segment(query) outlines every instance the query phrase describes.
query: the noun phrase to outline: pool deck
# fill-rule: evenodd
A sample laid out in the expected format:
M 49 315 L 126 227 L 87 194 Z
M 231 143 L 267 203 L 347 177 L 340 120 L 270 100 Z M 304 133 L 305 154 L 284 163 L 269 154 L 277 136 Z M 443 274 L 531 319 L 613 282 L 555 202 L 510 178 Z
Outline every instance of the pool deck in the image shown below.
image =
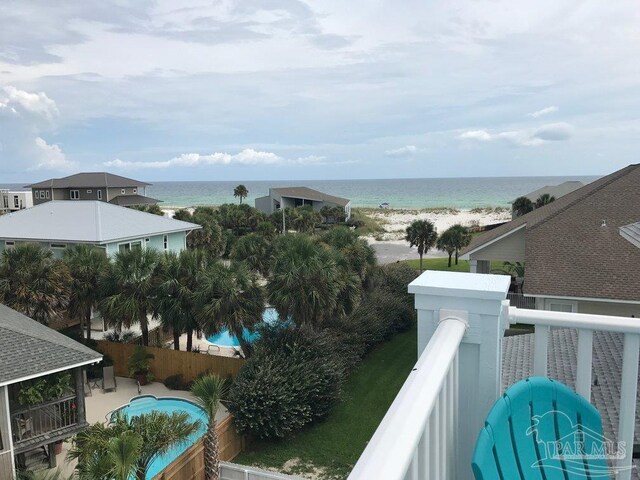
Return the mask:
M 198 349 L 202 352 L 212 355 L 230 357 L 236 356 L 236 352 L 242 350 L 238 347 L 218 346 L 208 341 L 204 335 L 199 340 L 194 332 L 192 340 L 193 340 L 193 348 Z M 187 335 L 183 334 L 180 338 L 180 350 L 186 350 L 187 339 Z M 171 341 L 166 343 L 173 349 L 173 341 Z
M 91 424 L 98 422 L 105 423 L 107 414 L 120 407 L 129 403 L 132 398 L 138 396 L 137 386 L 134 380 L 122 377 L 116 377 L 117 385 L 117 390 L 105 393 L 99 388 L 93 388 L 90 396 L 85 397 L 86 415 L 87 422 Z M 157 397 L 173 397 L 191 400 L 195 399 L 189 391 L 174 390 L 170 390 L 161 383 L 154 382 L 142 387 L 142 395 L 153 395 Z M 67 461 L 66 456 L 71 443 L 65 442 L 63 445 L 63 450 L 61 454 L 57 456 L 58 467 L 64 474 L 68 476 L 72 474 L 77 461 Z M 215 420 L 220 421 L 228 416 L 228 411 L 225 407 L 221 405 Z

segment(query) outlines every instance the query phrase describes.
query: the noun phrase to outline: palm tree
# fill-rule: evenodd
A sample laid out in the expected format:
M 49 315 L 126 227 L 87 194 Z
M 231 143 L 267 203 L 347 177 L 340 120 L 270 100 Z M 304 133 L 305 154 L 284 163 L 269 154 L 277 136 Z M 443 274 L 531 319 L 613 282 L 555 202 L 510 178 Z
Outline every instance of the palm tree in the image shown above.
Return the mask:
M 241 184 L 234 188 L 234 197 L 239 197 L 240 199 L 240 203 L 241 205 L 244 197 L 245 199 L 248 195 L 248 189 L 243 185 Z
M 264 294 L 255 274 L 250 273 L 242 263 L 234 263 L 230 269 L 218 264 L 211 264 L 201 274 L 198 279 L 199 287 L 196 293 L 196 301 L 199 321 L 207 335 L 214 334 L 226 328 L 235 335 L 239 342 L 245 357 L 249 357 L 251 353 L 251 345 L 244 335 L 245 329 L 254 330 L 257 324 L 261 322 L 264 309 Z
M 463 226 L 459 224 L 456 224 L 449 228 L 454 232 L 455 261 L 455 264 L 458 265 L 458 258 L 460 250 L 467 247 L 471 243 L 472 237 L 470 233 L 468 228 Z
M 67 268 L 62 261 L 54 258 L 50 250 L 46 250 L 34 244 L 25 244 L 3 251 L 0 266 L 0 302 L 46 325 L 53 320 L 61 319 L 68 305 L 71 279 Z
M 256 233 L 252 233 L 247 235 L 240 237 L 231 250 L 230 258 L 237 261 L 244 261 L 250 269 L 259 273 L 266 277 L 268 275 L 269 269 L 271 246 L 269 239 L 262 235 Z
M 448 267 L 450 268 L 452 264 L 452 257 L 456 249 L 456 243 L 455 232 L 450 229 L 449 228 L 438 237 L 437 246 L 438 250 L 445 251 L 448 255 Z
M 521 196 L 514 200 L 512 206 L 512 210 L 515 216 L 518 217 L 526 214 L 534 210 L 535 206 L 529 198 L 525 196 Z
M 131 417 L 119 415 L 108 425 L 96 423 L 77 435 L 68 456 L 78 460 L 77 470 L 79 478 L 96 480 L 129 479 L 133 474 L 137 480 L 145 480 L 149 468 L 155 459 L 177 446 L 186 444 L 190 438 L 200 427 L 200 423 L 191 421 L 188 412 L 175 412 L 170 415 L 159 411 L 152 412 Z
M 194 249 L 192 250 L 184 250 L 178 255 L 171 253 L 166 254 L 159 270 L 155 310 L 155 315 L 159 317 L 164 328 L 173 332 L 174 346 L 175 351 L 180 349 L 179 339 L 182 333 L 187 333 L 187 352 L 192 350 L 193 331 L 198 329 L 199 325 L 196 318 L 195 293 L 198 287 L 198 276 L 205 268 L 208 262 L 208 257 L 202 250 Z
M 82 326 L 86 327 L 86 339 L 91 340 L 91 314 L 93 309 L 97 308 L 99 298 L 99 280 L 108 268 L 108 260 L 104 250 L 85 244 L 79 244 L 64 250 L 64 260 L 69 270 L 71 277 L 70 299 L 69 306 L 69 314 L 75 318 L 79 318 Z
M 555 201 L 555 197 L 549 194 L 549 193 L 545 193 L 541 195 L 540 195 L 536 201 L 535 206 L 535 208 L 539 208 Z
M 420 257 L 420 271 L 423 271 L 423 255 L 436 245 L 437 239 L 437 232 L 433 223 L 427 220 L 415 220 L 406 230 L 406 235 L 405 239 L 409 242 L 411 247 L 416 246 Z
M 101 281 L 101 293 L 102 297 L 99 303 L 99 308 L 105 320 L 119 330 L 123 327 L 128 328 L 135 324 L 139 324 L 142 334 L 142 340 L 144 347 L 149 345 L 148 317 L 154 310 L 158 279 L 158 269 L 161 259 L 160 255 L 155 249 L 136 249 L 117 253 Z
M 267 286 L 269 303 L 276 309 L 281 319 L 290 318 L 299 326 L 319 327 L 325 319 L 336 311 L 342 286 L 336 279 L 339 273 L 339 268 L 330 249 L 313 241 L 310 236 L 299 234 L 280 237 L 275 244 L 270 278 Z
M 216 375 L 210 374 L 199 378 L 194 381 L 190 391 L 196 398 L 197 403 L 203 408 L 207 415 L 208 419 L 208 426 L 204 444 L 205 474 L 205 480 L 219 480 L 220 459 L 219 454 L 219 441 L 216 429 L 216 416 L 221 400 L 226 396 L 227 388 L 227 382 Z

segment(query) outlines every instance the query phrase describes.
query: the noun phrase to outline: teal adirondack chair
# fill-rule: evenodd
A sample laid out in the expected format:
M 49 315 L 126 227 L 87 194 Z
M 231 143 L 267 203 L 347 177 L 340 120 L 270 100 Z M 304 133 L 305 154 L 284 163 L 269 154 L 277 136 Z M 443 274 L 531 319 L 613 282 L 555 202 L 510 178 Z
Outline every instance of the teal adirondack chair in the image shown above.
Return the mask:
M 601 415 L 589 402 L 562 383 L 541 377 L 533 377 L 521 381 L 510 387 L 495 404 L 488 416 L 478 438 L 473 456 L 472 467 L 476 480 L 535 480 L 612 479 L 605 457 L 599 455 L 607 441 L 603 435 Z

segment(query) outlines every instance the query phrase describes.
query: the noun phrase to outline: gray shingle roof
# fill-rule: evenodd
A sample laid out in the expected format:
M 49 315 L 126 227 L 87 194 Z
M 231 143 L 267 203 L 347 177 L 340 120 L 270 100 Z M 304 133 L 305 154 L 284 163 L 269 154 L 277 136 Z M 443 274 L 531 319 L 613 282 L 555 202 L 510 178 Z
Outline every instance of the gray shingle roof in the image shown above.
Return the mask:
M 53 178 L 40 182 L 25 186 L 25 188 L 71 188 L 94 187 L 92 188 L 104 187 L 123 188 L 128 187 L 149 186 L 151 184 L 109 173 L 105 172 L 83 172 L 60 178 Z
M 620 234 L 629 241 L 633 244 L 640 248 L 640 222 L 635 223 L 627 225 L 620 227 Z
M 617 440 L 622 365 L 623 335 L 610 332 L 594 332 L 593 343 L 593 357 L 592 380 L 598 384 L 592 386 L 592 396 L 591 401 L 601 413 L 605 437 Z M 549 343 L 548 376 L 575 389 L 577 348 L 577 332 L 573 329 L 552 329 Z M 532 375 L 534 340 L 534 334 L 517 335 L 503 338 L 502 381 L 503 390 L 520 380 Z M 640 390 L 638 393 L 635 426 L 635 443 L 640 443 Z M 637 467 L 633 478 L 640 478 Z M 639 466 L 637 459 L 634 464 Z
M 547 205 L 515 219 L 475 238 L 463 254 L 472 252 L 525 224 L 525 271 L 524 294 L 533 295 L 605 299 L 636 301 L 640 299 L 640 251 L 619 234 L 619 227 L 637 221 L 640 210 L 640 165 L 631 165 L 568 194 Z M 617 258 L 626 260 L 617 263 Z
M 56 331 L 49 328 L 4 305 L 0 304 L 0 385 L 10 384 L 19 379 L 41 375 L 58 370 L 62 370 L 75 365 L 93 363 L 101 360 L 102 355 Z
M 142 205 L 157 204 L 163 201 L 149 197 L 135 194 L 131 195 L 119 195 L 110 200 L 109 203 L 120 206 L 129 206 Z
M 49 241 L 103 244 L 119 240 L 183 231 L 188 231 L 201 228 L 200 225 L 168 218 L 99 201 L 51 201 L 23 210 L 0 216 L 0 238 L 39 241 Z
M 272 188 L 271 190 L 281 196 L 292 198 L 298 198 L 317 201 L 323 201 L 338 204 L 336 205 L 346 206 L 350 200 L 340 197 L 334 196 L 306 187 L 279 187 L 277 188 Z

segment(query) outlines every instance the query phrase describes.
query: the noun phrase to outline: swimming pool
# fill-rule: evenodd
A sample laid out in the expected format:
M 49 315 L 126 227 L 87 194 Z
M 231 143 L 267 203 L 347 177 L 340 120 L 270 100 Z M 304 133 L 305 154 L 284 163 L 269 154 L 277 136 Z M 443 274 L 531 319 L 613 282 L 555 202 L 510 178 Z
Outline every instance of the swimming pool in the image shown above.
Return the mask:
M 174 412 L 184 412 L 188 413 L 191 421 L 199 420 L 200 424 L 199 428 L 188 440 L 184 445 L 173 448 L 164 455 L 158 457 L 151 464 L 147 473 L 146 478 L 151 479 L 158 474 L 192 445 L 199 438 L 206 432 L 208 419 L 206 414 L 202 408 L 189 400 L 171 397 L 162 397 L 158 398 L 152 395 L 142 395 L 131 399 L 130 403 L 112 412 L 111 417 L 119 412 L 123 413 L 130 417 L 138 416 L 153 411 L 158 411 L 170 414 Z
M 239 347 L 240 345 L 239 341 L 236 336 L 232 334 L 229 330 L 225 329 L 219 333 L 208 337 L 207 340 L 216 345 L 230 347 Z M 275 308 L 268 308 L 263 312 L 262 321 L 271 325 L 277 322 L 279 318 Z M 245 328 L 243 335 L 250 343 L 254 342 L 259 336 L 259 332 L 253 332 Z

